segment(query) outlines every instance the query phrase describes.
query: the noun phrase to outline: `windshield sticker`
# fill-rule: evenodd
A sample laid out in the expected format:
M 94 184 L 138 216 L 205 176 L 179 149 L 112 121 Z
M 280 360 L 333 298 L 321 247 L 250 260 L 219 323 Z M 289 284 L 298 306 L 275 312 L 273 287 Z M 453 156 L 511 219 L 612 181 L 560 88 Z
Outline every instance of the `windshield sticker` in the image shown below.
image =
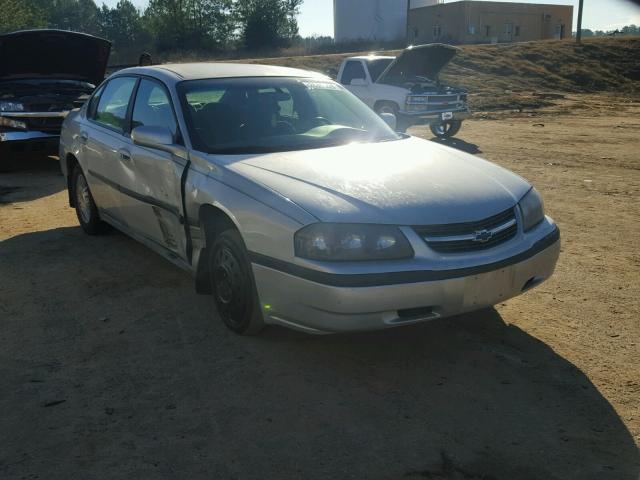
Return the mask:
M 336 84 L 332 82 L 320 81 L 315 80 L 313 81 L 300 81 L 308 90 L 340 90 L 341 88 Z

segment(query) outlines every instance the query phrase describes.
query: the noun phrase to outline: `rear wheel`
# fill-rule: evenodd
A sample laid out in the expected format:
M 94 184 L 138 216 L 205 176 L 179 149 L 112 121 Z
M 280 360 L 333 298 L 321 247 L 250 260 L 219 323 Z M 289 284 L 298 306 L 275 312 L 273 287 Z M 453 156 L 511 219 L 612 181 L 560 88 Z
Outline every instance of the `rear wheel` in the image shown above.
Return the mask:
M 249 260 L 244 243 L 239 233 L 233 229 L 225 231 L 218 236 L 209 250 L 209 274 L 214 299 L 219 315 L 227 327 L 238 334 L 250 335 L 259 333 L 264 327 L 264 322 L 261 311 Z
M 77 217 L 83 230 L 90 235 L 95 235 L 103 233 L 107 230 L 107 225 L 101 221 L 97 207 L 92 196 L 86 179 L 80 167 L 76 166 L 73 172 L 72 183 L 73 195 Z
M 457 134 L 461 127 L 462 122 L 458 120 L 452 120 L 439 123 L 435 123 L 430 124 L 430 129 L 434 136 L 441 138 L 448 138 L 453 136 Z

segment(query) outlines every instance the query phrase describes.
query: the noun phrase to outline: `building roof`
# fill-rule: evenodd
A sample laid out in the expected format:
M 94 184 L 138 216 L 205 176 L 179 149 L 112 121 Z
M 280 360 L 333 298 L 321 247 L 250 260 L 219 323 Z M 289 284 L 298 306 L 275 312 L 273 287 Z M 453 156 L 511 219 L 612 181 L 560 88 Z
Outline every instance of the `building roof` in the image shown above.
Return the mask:
M 496 7 L 512 6 L 517 5 L 517 6 L 538 7 L 569 7 L 573 8 L 573 6 L 569 4 L 559 4 L 537 3 L 511 2 L 481 0 L 457 0 L 452 2 L 421 6 L 410 9 L 413 10 L 427 9 L 437 7 L 447 7 L 462 3 L 473 3 L 488 6 L 490 5 Z

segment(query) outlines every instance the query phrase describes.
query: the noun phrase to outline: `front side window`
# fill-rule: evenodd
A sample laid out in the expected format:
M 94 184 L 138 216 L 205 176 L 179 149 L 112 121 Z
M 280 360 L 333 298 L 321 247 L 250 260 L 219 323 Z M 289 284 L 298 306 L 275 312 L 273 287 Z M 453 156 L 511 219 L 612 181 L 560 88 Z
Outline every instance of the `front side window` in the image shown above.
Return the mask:
M 124 132 L 129 101 L 137 79 L 130 77 L 118 77 L 108 82 L 101 95 L 98 104 L 94 118 L 96 122 L 111 128 Z
M 157 82 L 145 79 L 142 79 L 139 86 L 136 97 L 132 114 L 132 123 L 131 128 L 133 129 L 139 126 L 155 126 L 168 128 L 175 140 L 177 136 L 177 125 L 173 111 L 172 105 L 164 87 Z
M 209 153 L 225 153 L 232 154 L 298 150 L 340 145 L 353 142 L 372 142 L 392 140 L 401 138 L 374 112 L 352 94 L 335 82 L 323 79 L 260 77 L 250 78 L 198 80 L 181 82 L 178 87 L 190 135 L 196 149 Z
M 342 76 L 342 84 L 346 85 L 350 85 L 353 79 L 359 79 L 366 80 L 366 74 L 363 66 L 360 61 L 350 61 L 345 64 Z

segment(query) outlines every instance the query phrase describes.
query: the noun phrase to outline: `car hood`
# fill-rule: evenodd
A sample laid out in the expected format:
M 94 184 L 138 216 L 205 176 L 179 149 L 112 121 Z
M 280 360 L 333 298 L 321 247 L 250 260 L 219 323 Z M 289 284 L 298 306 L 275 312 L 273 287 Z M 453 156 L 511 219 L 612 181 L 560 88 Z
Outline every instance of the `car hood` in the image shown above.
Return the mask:
M 111 45 L 109 41 L 86 34 L 57 30 L 26 30 L 0 35 L 0 80 L 48 78 L 85 81 L 97 85 L 103 80 L 108 60 Z
M 377 83 L 392 83 L 405 82 L 416 77 L 424 77 L 431 80 L 435 80 L 442 69 L 452 60 L 459 50 L 458 48 L 450 45 L 440 44 L 427 44 L 429 45 L 411 46 L 405 49 L 385 70 L 377 79 Z
M 367 144 L 354 144 L 337 147 L 236 158 L 229 160 L 226 167 L 277 192 L 322 221 L 411 225 L 445 224 L 480 220 L 513 207 L 531 187 L 520 177 L 492 163 L 454 149 L 416 138 L 408 138 L 395 141 Z

